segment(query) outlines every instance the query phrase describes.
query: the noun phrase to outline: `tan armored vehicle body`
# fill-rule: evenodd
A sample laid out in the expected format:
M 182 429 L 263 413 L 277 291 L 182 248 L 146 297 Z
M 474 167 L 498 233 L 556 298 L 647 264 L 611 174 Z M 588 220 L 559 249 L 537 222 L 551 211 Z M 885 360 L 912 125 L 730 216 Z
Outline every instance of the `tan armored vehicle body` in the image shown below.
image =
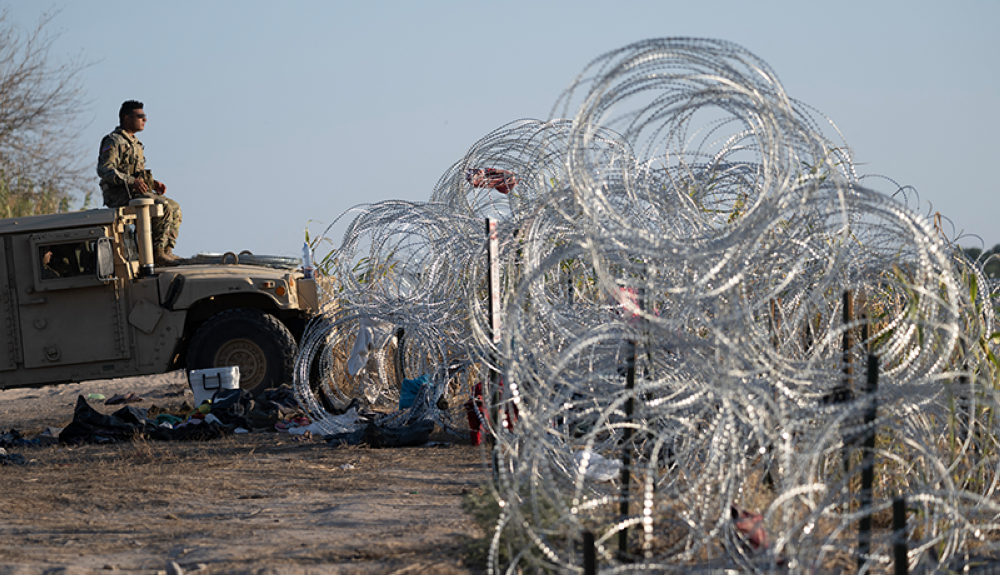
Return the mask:
M 241 387 L 257 393 L 268 387 L 291 381 L 297 345 L 307 319 L 317 310 L 316 284 L 298 271 L 251 265 L 209 264 L 154 268 L 148 224 L 148 211 L 160 209 L 149 200 L 136 200 L 128 207 L 0 220 L 0 388 L 27 386 L 162 373 L 179 368 L 239 366 Z

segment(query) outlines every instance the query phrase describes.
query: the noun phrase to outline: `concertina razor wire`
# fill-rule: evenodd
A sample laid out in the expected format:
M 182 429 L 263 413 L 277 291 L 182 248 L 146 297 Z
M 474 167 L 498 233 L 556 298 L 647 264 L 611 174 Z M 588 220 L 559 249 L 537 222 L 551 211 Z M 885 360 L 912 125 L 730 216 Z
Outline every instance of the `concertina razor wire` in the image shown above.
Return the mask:
M 769 65 L 736 44 L 716 40 L 669 38 L 635 43 L 595 59 L 559 99 L 550 121 L 516 120 L 481 139 L 439 179 L 427 203 L 390 201 L 358 207 L 339 248 L 328 259 L 336 286 L 324 295 L 325 309 L 306 331 L 296 367 L 296 395 L 320 429 L 332 434 L 350 428 L 335 413 L 357 397 L 383 412 L 396 409 L 402 380 L 429 373 L 433 389 L 415 406 L 455 433 L 467 433 L 466 403 L 481 395 L 487 406 L 475 412 L 493 436 L 494 487 L 502 509 L 490 553 L 489 572 L 582 572 L 582 534 L 594 533 L 600 573 L 752 571 L 809 573 L 846 568 L 886 573 L 892 565 L 894 534 L 885 521 L 894 498 L 905 494 L 910 505 L 906 533 L 911 568 L 941 569 L 972 556 L 997 552 L 998 414 L 995 299 L 980 262 L 970 262 L 931 222 L 907 205 L 913 196 L 901 187 L 886 195 L 862 185 L 842 136 L 827 118 L 787 95 Z M 488 327 L 484 219 L 498 221 L 502 333 L 496 344 Z M 743 508 L 762 510 L 756 521 L 767 535 L 751 537 L 735 518 Z M 870 511 L 876 525 L 859 551 L 858 522 Z M 873 461 L 875 484 L 862 494 L 865 454 Z M 877 361 L 877 388 L 866 379 L 869 356 Z M 364 332 L 369 354 L 351 355 Z

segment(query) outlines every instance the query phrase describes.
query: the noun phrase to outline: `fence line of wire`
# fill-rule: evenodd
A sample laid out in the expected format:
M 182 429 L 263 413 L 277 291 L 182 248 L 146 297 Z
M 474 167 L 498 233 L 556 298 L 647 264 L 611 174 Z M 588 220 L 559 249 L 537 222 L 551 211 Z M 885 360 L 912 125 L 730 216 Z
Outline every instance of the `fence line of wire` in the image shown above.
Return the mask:
M 341 282 L 337 306 L 306 330 L 295 388 L 316 419 L 335 428 L 328 404 L 363 396 L 371 405 L 393 406 L 401 379 L 428 372 L 448 407 L 436 416 L 449 429 L 463 428 L 465 403 L 479 392 L 490 406 L 478 414 L 495 437 L 496 489 L 503 506 L 490 554 L 490 572 L 582 572 L 582 534 L 594 533 L 600 573 L 736 570 L 764 572 L 889 571 L 895 534 L 885 521 L 894 497 L 905 494 L 910 506 L 906 530 L 911 568 L 943 569 L 971 556 L 992 557 L 997 551 L 1000 381 L 994 301 L 980 263 L 970 261 L 926 218 L 907 205 L 905 189 L 885 194 L 863 186 L 841 135 L 823 115 L 786 95 L 771 67 L 738 45 L 714 40 L 670 38 L 644 41 L 610 52 L 591 63 L 556 103 L 551 121 L 518 120 L 486 136 L 442 176 L 427 203 L 389 201 L 365 207 L 346 233 L 330 273 Z M 484 217 L 498 220 L 502 334 L 496 344 L 489 327 Z M 351 347 L 365 318 L 392 333 L 359 377 L 348 375 L 343 351 Z M 750 531 L 738 519 L 745 508 L 762 511 Z M 865 380 L 868 361 L 876 362 L 877 388 Z M 860 548 L 858 525 L 866 517 L 872 526 Z M 501 387 L 489 389 L 488 371 L 498 372 Z M 875 484 L 865 489 L 866 467 Z

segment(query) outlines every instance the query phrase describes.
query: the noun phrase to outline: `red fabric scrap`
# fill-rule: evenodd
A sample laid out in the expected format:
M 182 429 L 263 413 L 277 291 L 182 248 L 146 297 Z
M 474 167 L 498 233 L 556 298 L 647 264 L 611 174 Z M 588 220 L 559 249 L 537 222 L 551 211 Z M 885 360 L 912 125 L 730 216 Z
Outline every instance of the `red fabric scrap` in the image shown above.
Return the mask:
M 767 549 L 769 545 L 769 538 L 763 524 L 763 516 L 758 513 L 750 512 L 742 508 L 735 504 L 731 505 L 731 513 L 736 530 L 743 536 L 751 548 L 755 551 Z
M 494 168 L 481 168 L 479 169 L 470 169 L 466 170 L 466 180 L 473 186 L 479 188 L 490 188 L 506 194 L 515 187 L 518 182 L 516 175 L 510 171 Z

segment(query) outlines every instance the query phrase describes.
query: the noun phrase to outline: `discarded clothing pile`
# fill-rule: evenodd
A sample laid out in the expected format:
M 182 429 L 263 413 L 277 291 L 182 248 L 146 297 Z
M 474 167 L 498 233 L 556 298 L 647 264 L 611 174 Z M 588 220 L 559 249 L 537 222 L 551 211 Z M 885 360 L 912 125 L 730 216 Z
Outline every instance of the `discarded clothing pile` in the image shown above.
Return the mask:
M 357 428 L 352 431 L 331 434 L 323 437 L 327 443 L 335 446 L 346 445 L 365 445 L 375 448 L 400 447 L 411 447 L 426 444 L 436 427 L 433 410 L 436 409 L 433 386 L 426 384 L 427 380 L 423 380 L 415 392 L 411 407 L 387 414 L 379 414 L 352 403 L 348 411 L 338 418 L 351 418 Z
M 0 435 L 0 465 L 23 465 L 27 463 L 26 458 L 22 455 L 15 453 L 8 453 L 4 448 L 8 447 L 36 445 L 41 442 L 37 439 L 29 440 L 23 438 L 18 430 L 11 428 L 9 432 Z
M 303 435 L 307 433 L 311 435 L 314 430 L 311 419 L 305 416 L 294 416 L 292 417 L 283 419 L 275 424 L 275 430 L 280 433 L 287 433 L 295 435 Z
M 4 448 L 0 448 L 0 465 L 23 465 L 27 464 L 26 458 L 22 455 L 14 453 L 8 453 Z
M 25 439 L 17 429 L 11 429 L 6 433 L 0 434 L 0 448 L 15 447 L 32 445 L 36 445 L 41 442 L 37 439 Z
M 260 394 L 257 399 L 257 403 L 266 405 L 272 404 L 280 409 L 283 413 L 289 410 L 296 411 L 300 408 L 295 393 L 294 388 L 288 384 L 283 384 L 278 387 L 267 389 Z
M 427 442 L 436 425 L 434 421 L 426 419 L 421 419 L 397 428 L 387 427 L 376 420 L 369 420 L 365 426 L 353 432 L 333 434 L 324 437 L 327 443 L 335 446 L 346 445 L 366 445 L 373 448 L 398 447 L 410 447 L 422 445 Z
M 60 443 L 72 444 L 91 443 L 111 443 L 131 440 L 140 436 L 161 440 L 209 440 L 236 433 L 245 433 L 255 429 L 271 428 L 278 419 L 279 411 L 274 405 L 259 405 L 242 389 L 220 389 L 210 402 L 205 402 L 184 417 L 163 413 L 151 417 L 146 409 L 132 406 L 126 406 L 110 415 L 104 415 L 94 409 L 83 396 L 79 397 L 75 409 L 73 421 L 63 429 L 59 436 Z

